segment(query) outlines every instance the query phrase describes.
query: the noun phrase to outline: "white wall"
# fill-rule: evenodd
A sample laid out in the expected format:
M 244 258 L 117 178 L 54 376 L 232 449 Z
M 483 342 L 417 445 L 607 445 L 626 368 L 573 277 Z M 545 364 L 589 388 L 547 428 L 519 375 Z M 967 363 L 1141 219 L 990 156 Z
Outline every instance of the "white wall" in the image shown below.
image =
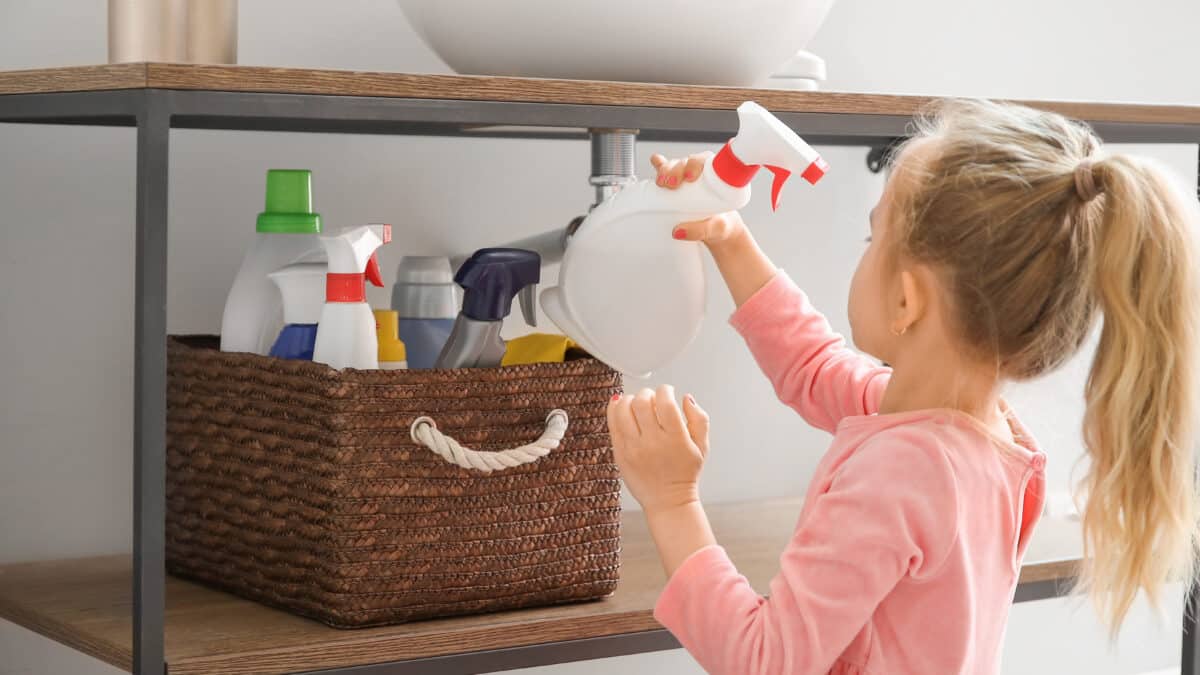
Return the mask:
M 0 562 L 127 551 L 130 545 L 133 150 L 130 130 L 5 126 L 0 128 L 0 430 Z M 396 224 L 396 241 L 381 253 L 387 277 L 397 255 L 461 252 L 563 224 L 589 202 L 587 147 L 584 143 L 194 132 L 173 133 L 169 325 L 172 331 L 216 331 L 224 295 L 261 206 L 264 169 L 274 167 L 313 168 L 316 206 L 332 226 L 382 220 Z M 1200 22 L 1200 4 L 1182 0 L 1138 3 L 928 0 L 922 3 L 842 0 L 811 47 L 828 60 L 832 90 L 1188 102 L 1200 99 L 1200 79 L 1175 74 L 1200 61 L 1192 31 Z M 693 349 L 658 377 L 694 393 L 715 415 L 714 448 L 702 489 L 711 502 L 801 493 L 826 440 L 780 405 L 723 319 L 732 306 L 718 286 L 711 297 L 712 317 Z M 240 61 L 249 64 L 438 72 L 447 70 L 413 35 L 389 0 L 245 0 L 241 6 Z M 862 149 L 824 148 L 833 170 L 818 189 L 791 185 L 781 212 L 772 215 L 760 199 L 746 214 L 768 251 L 806 288 L 839 329 L 847 329 L 844 298 L 865 230 L 865 213 L 880 191 L 881 179 L 866 173 Z M 1174 593 L 1161 625 L 1141 606 L 1112 654 L 1087 608 L 1073 612 L 1063 600 L 1016 606 L 1005 652 L 1005 673 L 1133 673 L 1178 663 L 1180 594 Z M 102 62 L 106 58 L 103 2 L 0 1 L 0 69 Z M 1052 378 L 1015 389 L 1011 398 L 1051 454 L 1050 483 L 1061 492 L 1076 456 L 1086 355 Z M 0 673 L 111 673 L 14 627 L 0 621 Z M 700 672 L 683 652 L 532 670 L 566 675 L 612 671 Z M 1195 182 L 1195 147 L 1135 148 L 1164 160 Z M 701 149 L 695 145 L 642 146 L 640 168 L 653 150 L 677 155 Z M 500 167 L 516 151 L 529 160 L 518 178 Z M 372 301 L 386 303 L 386 291 L 373 291 Z

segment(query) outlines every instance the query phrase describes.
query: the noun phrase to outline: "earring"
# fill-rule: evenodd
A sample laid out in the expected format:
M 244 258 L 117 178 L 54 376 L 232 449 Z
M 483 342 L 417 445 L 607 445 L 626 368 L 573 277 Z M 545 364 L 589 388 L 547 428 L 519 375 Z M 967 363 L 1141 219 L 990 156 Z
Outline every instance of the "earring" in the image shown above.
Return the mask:
M 902 328 L 898 330 L 893 326 L 891 329 L 892 334 L 896 336 L 903 336 L 907 331 L 908 326 L 907 325 Z

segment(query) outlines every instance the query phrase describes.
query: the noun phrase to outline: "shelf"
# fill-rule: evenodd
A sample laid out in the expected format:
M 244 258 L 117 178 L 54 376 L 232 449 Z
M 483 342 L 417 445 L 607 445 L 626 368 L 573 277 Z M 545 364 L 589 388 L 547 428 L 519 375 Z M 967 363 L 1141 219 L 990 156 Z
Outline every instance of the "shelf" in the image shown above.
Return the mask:
M 177 579 L 165 579 L 166 613 L 163 617 L 164 417 L 169 140 L 171 129 L 199 129 L 538 138 L 585 138 L 592 128 L 636 129 L 641 140 L 722 142 L 737 129 L 733 109 L 744 100 L 756 99 L 815 144 L 876 145 L 906 134 L 914 113 L 931 101 L 928 97 L 515 78 L 139 63 L 0 72 L 0 122 L 137 126 L 135 340 L 137 359 L 135 394 L 134 546 L 138 566 L 127 556 L 0 566 L 0 616 L 129 671 L 135 660 L 143 672 L 157 672 L 165 657 L 172 673 L 278 673 L 324 669 L 353 669 L 356 675 L 466 673 L 665 649 L 675 644 L 650 614 L 664 577 L 639 513 L 625 517 L 622 583 L 614 596 L 601 602 L 344 632 Z M 765 589 L 800 508 L 796 500 L 711 507 L 710 513 L 720 540 L 756 589 Z M 1040 101 L 1027 103 L 1088 121 L 1107 141 L 1200 143 L 1200 106 Z M 1015 598 L 1017 602 L 1061 594 L 1080 550 L 1078 522 L 1048 521 L 1038 527 Z M 136 603 L 140 617 L 137 654 L 131 638 Z
M 44 121 L 45 115 L 22 116 L 19 105 L 6 115 L 4 99 L 53 94 L 65 104 L 59 122 L 130 125 L 134 108 L 120 103 L 122 93 L 173 92 L 172 127 L 370 133 L 452 134 L 533 137 L 580 137 L 587 127 L 611 126 L 641 129 L 646 140 L 695 140 L 717 138 L 732 132 L 737 120 L 728 113 L 744 100 L 755 99 L 818 143 L 872 144 L 903 134 L 912 115 L 933 100 L 925 96 L 832 92 L 801 92 L 785 90 L 569 80 L 182 64 L 137 63 L 0 72 L 0 121 Z M 1057 111 L 1090 122 L 1108 141 L 1193 142 L 1200 140 L 1200 106 L 1058 101 L 1023 101 L 1031 106 Z M 314 110 L 300 102 L 320 99 L 341 99 L 341 105 Z M 424 103 L 401 115 L 393 108 L 398 99 Z M 361 99 L 360 104 L 348 105 L 348 99 Z
M 0 94 L 42 93 L 152 88 L 165 89 L 437 99 L 709 109 L 731 109 L 751 97 L 773 111 L 909 116 L 932 99 L 926 96 L 800 91 L 621 82 L 482 76 L 441 75 L 243 66 L 152 63 L 133 63 L 0 72 Z M 1200 124 L 1200 106 L 1053 101 L 1031 102 L 1038 106 L 1097 121 L 1160 124 Z
M 624 517 L 622 580 L 616 595 L 598 602 L 422 622 L 376 629 L 339 630 L 169 576 L 167 581 L 166 652 L 171 675 L 282 673 L 398 661 L 661 630 L 650 614 L 665 578 L 640 513 L 629 513 Z M 8 565 L 0 568 L 0 616 L 123 669 L 131 669 L 131 561 L 125 556 Z M 777 559 L 792 530 L 801 505 L 798 499 L 713 506 L 708 509 L 720 542 L 757 590 L 764 590 L 777 568 Z M 1022 586 L 1071 576 L 1079 549 L 1078 522 L 1046 520 L 1038 527 L 1021 574 Z

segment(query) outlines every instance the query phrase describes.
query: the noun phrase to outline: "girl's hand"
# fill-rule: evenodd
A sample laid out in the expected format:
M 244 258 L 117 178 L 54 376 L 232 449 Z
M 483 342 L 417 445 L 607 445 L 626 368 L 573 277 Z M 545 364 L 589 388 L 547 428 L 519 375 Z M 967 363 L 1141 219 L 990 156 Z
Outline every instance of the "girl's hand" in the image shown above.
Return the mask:
M 608 423 L 613 442 L 615 458 L 627 487 L 649 516 L 699 503 L 698 483 L 702 466 L 708 451 L 709 418 L 690 395 L 685 398 L 682 413 L 675 401 L 673 387 L 664 384 L 656 391 L 644 389 L 635 396 L 615 396 L 608 409 Z
M 737 239 L 746 232 L 746 227 L 739 213 L 734 211 L 713 216 L 702 220 L 681 223 L 673 231 L 673 236 L 680 240 L 703 242 L 711 248 Z M 658 153 L 651 157 L 651 162 L 658 172 L 657 185 L 669 189 L 675 189 L 686 182 L 693 182 L 699 178 L 708 160 L 712 155 L 711 151 L 692 155 L 685 159 L 668 159 Z
M 680 186 L 685 182 L 693 182 L 698 180 L 709 158 L 714 154 L 710 152 L 701 152 L 682 159 L 669 159 L 660 154 L 653 154 L 649 160 L 658 173 L 656 183 L 661 187 L 674 189 Z
M 672 234 L 675 239 L 687 241 L 700 241 L 707 245 L 714 254 L 728 244 L 737 244 L 745 241 L 748 230 L 738 211 L 729 211 L 700 220 L 681 223 L 676 226 Z

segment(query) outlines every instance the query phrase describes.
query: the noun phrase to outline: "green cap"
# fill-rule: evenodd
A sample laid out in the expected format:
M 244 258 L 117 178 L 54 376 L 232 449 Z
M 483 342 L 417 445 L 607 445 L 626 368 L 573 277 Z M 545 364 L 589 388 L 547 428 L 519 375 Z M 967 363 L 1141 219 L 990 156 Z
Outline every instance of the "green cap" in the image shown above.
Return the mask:
M 317 234 L 321 233 L 321 222 L 320 215 L 312 212 L 311 189 L 311 170 L 290 170 L 272 169 L 267 171 L 266 202 L 266 210 L 257 216 L 257 232 L 276 233 Z

